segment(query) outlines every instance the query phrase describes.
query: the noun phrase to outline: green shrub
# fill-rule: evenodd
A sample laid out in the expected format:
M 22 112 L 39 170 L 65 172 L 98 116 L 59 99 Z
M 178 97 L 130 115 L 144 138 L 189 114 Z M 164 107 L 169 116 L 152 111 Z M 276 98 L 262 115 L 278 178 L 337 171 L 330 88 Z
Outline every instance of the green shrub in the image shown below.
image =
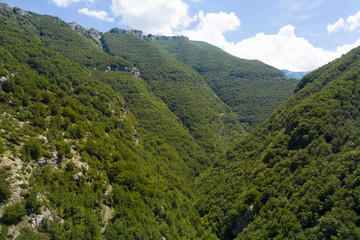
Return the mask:
M 15 204 L 8 206 L 4 209 L 4 211 L 2 219 L 1 219 L 3 223 L 10 225 L 19 223 L 25 215 L 26 213 L 24 206 L 20 203 L 15 203 Z
M 4 179 L 2 178 L 0 178 L 0 203 L 2 203 L 6 201 L 6 200 L 10 198 L 11 194 L 10 183 Z
M 42 156 L 43 150 L 42 152 L 42 147 L 39 139 L 33 138 L 31 139 L 30 139 L 24 144 L 23 148 L 23 152 L 26 156 L 31 157 L 32 160 L 37 160 Z

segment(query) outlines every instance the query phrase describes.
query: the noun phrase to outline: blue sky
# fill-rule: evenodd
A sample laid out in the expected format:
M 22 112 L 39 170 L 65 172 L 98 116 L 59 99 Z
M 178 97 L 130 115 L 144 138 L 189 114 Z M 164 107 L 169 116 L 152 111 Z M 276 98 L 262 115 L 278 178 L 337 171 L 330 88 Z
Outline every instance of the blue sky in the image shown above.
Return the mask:
M 167 35 L 186 35 L 192 40 L 205 41 L 217 46 L 238 57 L 249 59 L 258 59 L 277 68 L 295 71 L 307 71 L 315 69 L 340 56 L 356 46 L 360 46 L 360 0 L 252 0 L 223 0 L 219 1 L 211 0 L 31 0 L 6 0 L 9 5 L 19 7 L 25 10 L 59 17 L 67 22 L 74 21 L 85 27 L 92 27 L 101 31 L 106 32 L 115 27 L 129 29 L 139 29 L 147 33 Z

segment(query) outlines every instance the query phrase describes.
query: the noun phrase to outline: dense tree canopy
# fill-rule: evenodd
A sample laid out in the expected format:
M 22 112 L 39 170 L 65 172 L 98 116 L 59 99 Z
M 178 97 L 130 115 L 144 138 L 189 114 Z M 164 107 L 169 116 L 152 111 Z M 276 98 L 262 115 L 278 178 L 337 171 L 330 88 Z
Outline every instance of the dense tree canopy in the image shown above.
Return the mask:
M 103 41 L 105 50 L 113 55 L 120 56 L 132 62 L 141 71 L 141 76 L 147 83 L 156 96 L 160 98 L 168 107 L 181 121 L 187 128 L 199 145 L 204 148 L 208 156 L 213 160 L 223 153 L 225 148 L 233 143 L 235 139 L 239 138 L 245 134 L 243 127 L 240 123 L 239 119 L 225 103 L 217 97 L 213 90 L 207 86 L 205 81 L 199 74 L 189 67 L 147 41 L 142 40 L 131 34 L 122 35 L 116 34 L 116 30 L 104 34 Z
M 216 226 L 215 231 L 221 239 L 292 239 L 358 239 L 360 235 L 359 214 L 359 187 L 358 180 L 360 140 L 360 90 L 360 49 L 358 48 L 339 59 L 313 72 L 302 79 L 297 88 L 296 93 L 269 118 L 238 144 L 227 152 L 226 158 L 217 162 L 199 178 L 199 188 L 202 199 L 198 203 L 202 218 L 206 219 L 207 224 Z
M 181 38 L 157 42 L 112 30 L 95 38 L 87 29 L 72 30 L 70 25 L 55 17 L 38 15 L 34 13 L 19 14 L 20 8 L 0 9 L 0 238 L 35 239 L 233 239 L 360 239 L 360 74 L 360 49 L 355 49 L 341 58 L 305 76 L 298 84 L 291 97 L 296 80 L 286 78 L 282 72 L 260 62 L 237 59 L 206 43 L 187 41 Z M 251 131 L 248 135 L 243 128 Z
M 0 74 L 6 79 L 0 86 L 1 130 L 0 134 L 2 163 L 0 200 L 8 205 L 1 205 L 2 213 L 1 221 L 2 225 L 1 236 L 6 236 L 9 225 L 28 226 L 20 232 L 19 237 L 62 239 L 160 239 L 164 237 L 168 239 L 210 239 L 215 236 L 201 226 L 198 214 L 194 207 L 194 196 L 191 188 L 195 177 L 210 161 L 205 153 L 162 101 L 150 93 L 145 99 L 138 96 L 129 97 L 130 91 L 144 90 L 145 85 L 129 73 L 119 72 L 105 72 L 96 61 L 108 65 L 112 60 L 117 66 L 134 67 L 125 60 L 100 51 L 104 58 L 100 58 L 66 48 L 64 42 L 76 43 L 79 39 L 93 48 L 98 49 L 91 41 L 70 30 L 61 20 L 46 16 L 22 16 L 0 9 Z M 151 116 L 140 118 L 141 124 L 130 110 L 139 105 L 137 115 L 141 116 L 140 106 L 146 110 L 142 114 L 151 114 L 151 109 L 162 112 L 161 120 L 168 124 L 168 131 L 180 136 L 168 136 L 161 129 L 151 128 L 146 123 Z M 31 231 L 34 216 L 49 213 L 37 227 L 38 234 Z M 147 100 L 151 108 L 140 105 Z M 44 28 L 42 34 L 38 34 L 35 29 Z M 56 33 L 55 38 L 45 37 Z M 123 84 L 122 90 L 116 79 Z M 171 142 L 172 137 L 179 142 Z M 89 63 L 84 62 L 89 57 Z M 19 163 L 14 164 L 11 159 Z
M 291 96 L 297 80 L 286 78 L 283 72 L 261 62 L 256 60 L 252 61 L 240 59 L 229 54 L 218 48 L 204 42 L 188 41 L 181 39 L 170 41 L 160 41 L 153 43 L 163 48 L 174 57 L 183 62 L 198 72 L 217 95 L 223 101 L 239 116 L 241 122 L 247 123 L 250 129 L 254 127 L 269 117 L 272 112 L 283 102 Z

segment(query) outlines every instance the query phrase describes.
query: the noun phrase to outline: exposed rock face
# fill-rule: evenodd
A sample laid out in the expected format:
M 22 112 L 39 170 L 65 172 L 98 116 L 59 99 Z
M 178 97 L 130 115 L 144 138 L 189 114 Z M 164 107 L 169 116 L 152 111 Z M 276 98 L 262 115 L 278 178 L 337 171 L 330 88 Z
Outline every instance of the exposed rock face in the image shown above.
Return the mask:
M 88 33 L 93 39 L 98 40 L 102 37 L 102 36 L 101 32 L 100 32 L 93 28 L 91 28 L 88 32 Z
M 136 68 L 129 67 L 125 66 L 121 67 L 112 68 L 109 66 L 107 66 L 105 72 L 114 71 L 119 71 L 126 72 L 130 73 L 136 78 L 140 77 L 140 73 L 138 69 Z
M 53 220 L 53 217 L 50 211 L 49 210 L 49 209 L 44 210 L 46 211 L 42 211 L 42 213 L 38 215 L 34 215 L 31 220 L 32 224 L 32 226 L 34 229 L 38 226 L 43 223 L 44 219 Z
M 140 73 L 138 69 L 137 68 L 125 67 L 127 66 L 119 68 L 118 67 L 119 71 L 129 72 L 130 73 L 136 78 L 140 77 Z
M 85 33 L 85 28 L 78 24 L 74 22 L 70 22 L 72 23 L 68 23 L 71 29 L 77 32 L 81 33 Z
M 189 40 L 189 38 L 184 36 L 159 36 L 150 34 L 146 36 L 144 36 L 144 40 L 153 41 L 163 41 L 179 39 Z
M 13 7 L 12 7 L 7 4 L 0 1 L 0 8 L 8 11 L 12 11 L 13 9 Z
M 9 77 L 7 76 L 4 76 L 0 77 L 0 85 L 4 83 L 5 81 L 9 79 Z
M 250 221 L 253 217 L 254 210 L 254 206 L 252 203 L 249 207 L 248 211 L 243 214 L 243 215 L 238 218 L 236 222 L 235 227 L 231 233 L 235 236 L 236 236 L 242 231 L 246 228 Z
M 22 16 L 32 16 L 30 14 L 25 11 L 21 9 L 17 9 L 15 13 Z
M 102 33 L 97 30 L 93 28 L 92 28 L 88 30 L 82 26 L 74 22 L 73 22 L 68 23 L 68 24 L 72 30 L 78 32 L 80 35 L 87 34 L 96 41 L 99 41 L 102 36 Z
M 0 2 L 0 8 L 8 11 L 12 11 L 16 14 L 23 16 L 32 16 L 29 13 L 24 10 L 19 8 L 15 8 L 11 6 L 7 5 L 9 4 L 3 3 L 1 0 Z
M 150 35 L 144 35 L 142 31 L 138 30 L 127 30 L 114 28 L 109 31 L 113 34 L 117 34 L 119 35 L 126 34 L 130 34 L 135 36 L 143 40 L 150 41 L 165 41 L 169 40 L 180 39 L 189 40 L 189 38 L 184 36 L 163 36 L 148 34 Z
M 130 34 L 135 36 L 141 39 L 143 39 L 143 32 L 139 30 L 128 30 L 113 28 L 115 29 L 111 29 L 110 31 L 112 34 L 116 34 L 120 35 L 125 34 Z

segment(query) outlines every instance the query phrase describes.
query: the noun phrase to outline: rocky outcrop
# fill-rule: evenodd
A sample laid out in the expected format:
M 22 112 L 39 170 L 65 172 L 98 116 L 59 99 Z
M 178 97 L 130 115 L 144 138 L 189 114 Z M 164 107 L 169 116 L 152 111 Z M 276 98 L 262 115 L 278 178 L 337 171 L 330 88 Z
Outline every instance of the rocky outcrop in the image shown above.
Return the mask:
M 68 23 L 68 24 L 72 30 L 82 34 L 83 33 L 85 33 L 85 28 L 78 24 L 74 22 L 72 22 Z
M 143 32 L 139 30 L 127 30 L 114 28 L 109 31 L 113 34 L 120 35 L 126 34 L 133 35 L 141 39 L 143 39 Z
M 184 36 L 161 36 L 149 34 L 149 35 L 144 36 L 144 40 L 151 41 L 163 41 L 179 39 L 189 40 L 189 38 Z
M 31 14 L 30 14 L 24 10 L 19 8 L 15 8 L 11 6 L 7 5 L 9 4 L 3 3 L 1 0 L 0 2 L 0 9 L 3 9 L 8 11 L 12 11 L 16 14 L 23 16 L 31 16 Z
M 107 66 L 105 72 L 114 71 L 118 71 L 127 72 L 131 74 L 136 78 L 140 77 L 140 73 L 138 69 L 134 67 L 135 68 L 125 66 L 119 67 L 113 67 L 113 68 L 109 66 Z
M 87 35 L 91 37 L 91 38 L 97 42 L 101 39 L 102 35 L 102 33 L 97 30 L 93 28 L 89 29 L 87 29 L 84 27 L 74 22 L 73 22 L 68 23 L 68 24 L 72 30 L 77 32 L 81 35 Z
M 113 34 L 121 35 L 124 34 L 130 34 L 135 36 L 143 40 L 150 41 L 162 41 L 173 40 L 178 39 L 189 40 L 189 38 L 184 36 L 166 36 L 147 34 L 149 35 L 144 35 L 142 31 L 140 30 L 127 30 L 114 28 L 109 31 Z
M 25 16 L 31 16 L 31 14 L 30 14 L 24 10 L 20 9 L 15 9 L 15 13 L 18 15 Z
M 245 229 L 250 222 L 253 217 L 254 211 L 254 206 L 255 205 L 251 204 L 246 212 L 238 218 L 236 222 L 235 227 L 232 231 L 233 236 L 236 236 Z
M 8 11 L 12 11 L 13 9 L 13 7 L 12 7 L 7 4 L 0 1 L 0 8 Z
M 9 79 L 9 77 L 7 76 L 1 76 L 0 79 L 0 85 L 4 83 L 5 81 Z
M 117 68 L 120 70 L 118 71 L 128 72 L 130 73 L 136 78 L 140 77 L 140 72 L 137 68 L 133 67 L 135 68 L 124 66 L 126 67 Z
M 88 33 L 93 39 L 98 41 L 102 37 L 102 33 L 97 30 L 93 28 L 91 28 L 88 32 Z

